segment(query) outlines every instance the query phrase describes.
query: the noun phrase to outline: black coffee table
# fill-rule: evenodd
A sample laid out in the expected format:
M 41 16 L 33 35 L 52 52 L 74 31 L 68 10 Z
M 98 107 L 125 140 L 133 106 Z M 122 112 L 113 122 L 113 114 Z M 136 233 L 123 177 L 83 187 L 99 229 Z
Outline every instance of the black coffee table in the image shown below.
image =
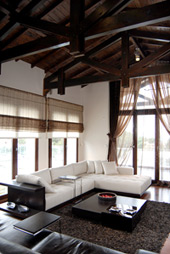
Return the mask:
M 128 231 L 132 231 L 135 227 L 139 221 L 142 213 L 146 205 L 147 201 L 142 199 L 126 197 L 124 196 L 117 196 L 116 201 L 116 203 L 115 203 L 111 201 L 102 201 L 98 199 L 98 194 L 96 194 L 88 198 L 73 206 L 72 209 L 73 214 L 82 217 L 95 220 L 102 223 L 103 225 L 111 227 L 115 229 L 119 229 Z M 114 211 L 109 211 L 109 210 L 112 206 L 113 210 Z
M 14 228 L 28 234 L 35 235 L 39 233 L 46 227 L 52 223 L 59 220 L 59 230 L 61 234 L 61 227 L 60 220 L 60 216 L 42 211 L 21 221 L 14 225 Z

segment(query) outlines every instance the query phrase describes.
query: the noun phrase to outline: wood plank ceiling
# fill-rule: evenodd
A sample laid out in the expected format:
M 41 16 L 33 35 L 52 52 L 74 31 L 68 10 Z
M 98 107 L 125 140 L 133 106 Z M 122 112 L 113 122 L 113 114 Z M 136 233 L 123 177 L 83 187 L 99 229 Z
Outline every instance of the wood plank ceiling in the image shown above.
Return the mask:
M 121 80 L 124 87 L 128 86 L 130 78 L 142 76 L 157 75 L 163 73 L 170 73 L 170 1 L 160 0 L 65 0 L 7 0 L 0 0 L 0 60 L 1 64 L 8 61 L 15 60 L 22 60 L 31 64 L 32 69 L 36 66 L 44 70 L 46 74 L 44 81 L 44 96 L 52 89 L 58 88 L 58 94 L 65 94 L 65 87 L 81 85 L 86 85 L 93 82 Z M 135 51 L 139 51 L 140 61 L 136 62 L 135 57 Z

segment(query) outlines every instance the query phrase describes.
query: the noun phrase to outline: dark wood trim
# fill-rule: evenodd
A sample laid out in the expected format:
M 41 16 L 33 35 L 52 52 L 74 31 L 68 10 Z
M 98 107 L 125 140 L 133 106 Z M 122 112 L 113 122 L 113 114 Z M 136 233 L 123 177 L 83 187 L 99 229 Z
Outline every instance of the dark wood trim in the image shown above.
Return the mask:
M 77 137 L 76 142 L 76 162 L 80 161 L 79 160 L 79 139 Z
M 64 138 L 64 165 L 67 165 L 67 138 Z
M 1 196 L 0 197 L 0 203 L 3 203 L 7 201 L 8 197 L 8 195 L 3 195 Z
M 18 168 L 18 139 L 13 139 L 12 155 L 12 179 L 15 179 L 16 174 L 17 176 Z
M 39 160 L 39 140 L 37 137 L 35 140 L 35 171 L 38 171 L 39 163 L 38 164 Z
M 52 140 L 50 137 L 48 140 L 48 165 L 50 169 L 52 166 Z
M 155 120 L 155 179 L 157 183 L 159 180 L 160 175 L 159 177 L 160 160 L 159 158 L 160 156 L 159 152 L 160 142 L 160 122 L 159 117 L 157 112 L 156 111 Z M 156 92 L 158 96 L 158 80 L 156 77 Z M 159 99 L 157 95 L 157 103 Z
M 137 174 L 137 116 L 135 113 L 133 116 L 133 151 L 132 149 L 133 153 L 133 160 L 134 174 Z

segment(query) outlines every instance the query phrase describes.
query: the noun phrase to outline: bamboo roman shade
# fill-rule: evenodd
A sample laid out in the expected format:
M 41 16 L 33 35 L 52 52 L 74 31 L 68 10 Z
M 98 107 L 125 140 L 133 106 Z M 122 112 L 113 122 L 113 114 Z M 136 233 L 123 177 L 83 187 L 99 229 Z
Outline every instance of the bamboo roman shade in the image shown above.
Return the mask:
M 18 90 L 11 88 L 0 86 L 0 129 L 19 131 L 25 131 L 44 132 L 48 131 L 53 132 L 53 131 L 78 132 L 83 132 L 83 108 L 82 106 L 58 100 L 48 98 L 48 100 L 42 96 Z
M 21 91 L 14 89 L 1 86 L 0 87 L 0 129 L 12 130 L 19 131 L 31 131 L 44 132 L 45 130 L 45 107 L 44 98 L 41 96 L 36 95 L 31 93 Z
M 55 131 L 74 132 L 83 132 L 83 106 L 66 102 L 49 98 L 48 99 L 48 131 L 50 132 Z

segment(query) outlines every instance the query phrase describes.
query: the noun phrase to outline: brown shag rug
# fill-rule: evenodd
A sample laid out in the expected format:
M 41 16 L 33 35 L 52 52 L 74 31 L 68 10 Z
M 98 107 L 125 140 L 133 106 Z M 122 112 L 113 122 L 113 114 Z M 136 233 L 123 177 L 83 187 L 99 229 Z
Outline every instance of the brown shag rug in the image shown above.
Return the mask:
M 100 245 L 127 253 L 134 254 L 137 249 L 143 249 L 153 251 L 159 253 L 162 246 L 168 236 L 170 232 L 170 204 L 166 203 L 156 202 L 152 201 L 148 201 L 145 209 L 141 217 L 141 219 L 134 230 L 131 233 L 102 226 L 102 225 L 96 222 L 74 216 L 72 213 L 72 207 L 74 203 L 69 204 L 57 209 L 53 210 L 50 212 L 61 216 L 61 229 L 62 233 Z M 47 228 L 53 231 L 58 231 L 58 223 L 56 222 Z

